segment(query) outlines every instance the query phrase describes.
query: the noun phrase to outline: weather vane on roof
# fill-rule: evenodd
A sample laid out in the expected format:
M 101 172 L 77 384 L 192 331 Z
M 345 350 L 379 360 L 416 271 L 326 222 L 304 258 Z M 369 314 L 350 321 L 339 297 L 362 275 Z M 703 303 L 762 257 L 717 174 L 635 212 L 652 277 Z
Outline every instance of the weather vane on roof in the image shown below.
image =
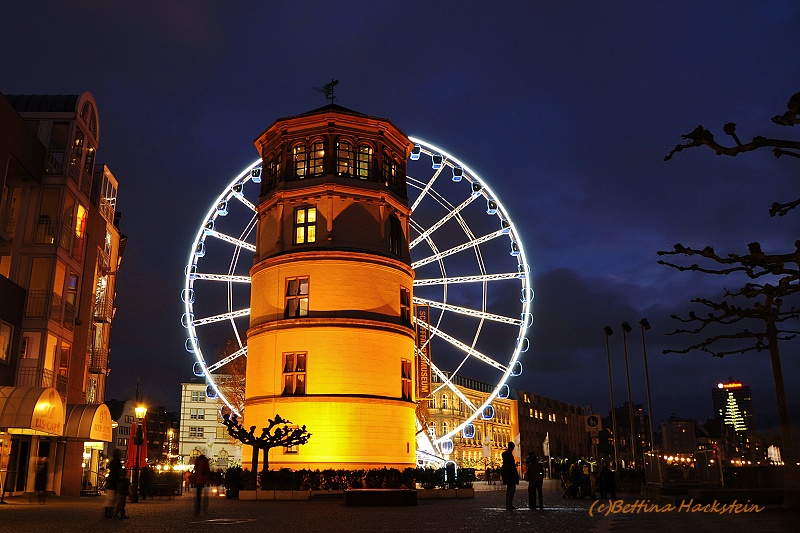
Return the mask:
M 320 92 L 324 94 L 326 99 L 328 100 L 330 104 L 333 104 L 335 100 L 334 92 L 334 88 L 339 82 L 339 80 L 332 79 L 329 83 L 326 84 L 322 87 L 314 87 L 315 90 Z

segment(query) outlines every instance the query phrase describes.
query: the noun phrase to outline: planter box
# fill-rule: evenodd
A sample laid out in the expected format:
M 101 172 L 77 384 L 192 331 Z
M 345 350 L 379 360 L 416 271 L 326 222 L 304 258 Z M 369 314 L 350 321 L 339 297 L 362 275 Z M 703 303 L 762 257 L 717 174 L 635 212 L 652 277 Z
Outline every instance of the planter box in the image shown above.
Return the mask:
M 344 497 L 344 490 L 312 490 L 310 492 L 309 499 L 336 499 Z
M 439 499 L 439 489 L 417 489 L 417 495 L 418 499 Z
M 456 498 L 460 499 L 475 498 L 475 492 L 474 488 L 457 488 L 456 491 Z
M 239 499 L 242 500 L 256 500 L 257 498 L 257 492 L 261 492 L 262 491 L 250 490 L 240 490 L 239 493 Z
M 457 489 L 452 488 L 454 489 L 438 489 L 439 491 L 439 496 L 437 496 L 441 499 L 456 499 L 457 495 Z
M 352 489 L 344 491 L 345 506 L 410 506 L 417 505 L 417 491 L 409 489 Z

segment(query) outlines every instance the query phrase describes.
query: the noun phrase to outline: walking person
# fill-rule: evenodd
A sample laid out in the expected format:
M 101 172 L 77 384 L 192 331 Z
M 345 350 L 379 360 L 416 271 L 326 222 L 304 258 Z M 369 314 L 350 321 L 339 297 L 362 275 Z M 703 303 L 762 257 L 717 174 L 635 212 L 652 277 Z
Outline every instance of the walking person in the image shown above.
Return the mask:
M 527 474 L 529 483 L 528 490 L 528 503 L 530 509 L 535 509 L 538 495 L 539 509 L 543 511 L 543 495 L 542 495 L 544 475 L 544 469 L 535 453 L 536 452 L 530 451 L 526 459 Z
M 501 470 L 502 482 L 507 486 L 506 491 L 506 510 L 514 510 L 513 501 L 516 486 L 519 482 L 519 477 L 513 452 L 515 446 L 514 442 L 509 442 L 505 451 L 501 454 L 502 462 Z
M 201 453 L 195 461 L 194 470 L 194 481 L 196 489 L 196 495 L 194 511 L 194 515 L 199 515 L 202 509 L 203 514 L 208 514 L 208 495 L 203 488 L 211 481 L 209 461 L 205 454 Z

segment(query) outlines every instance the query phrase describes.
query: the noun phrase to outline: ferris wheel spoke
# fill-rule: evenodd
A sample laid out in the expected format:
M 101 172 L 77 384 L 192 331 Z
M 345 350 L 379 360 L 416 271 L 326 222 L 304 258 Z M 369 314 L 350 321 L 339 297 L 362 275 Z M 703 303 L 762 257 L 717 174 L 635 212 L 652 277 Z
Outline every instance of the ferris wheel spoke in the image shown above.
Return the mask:
M 245 198 L 241 192 L 237 193 L 235 193 L 232 195 L 236 198 L 244 205 L 254 212 L 257 212 L 257 207 L 251 202 L 246 198 Z
M 234 237 L 218 232 L 214 230 L 207 230 L 206 233 L 209 236 L 215 237 L 221 240 L 231 243 L 240 248 L 244 248 L 254 252 L 256 251 L 256 246 Z
M 196 319 L 191 323 L 195 326 L 198 326 L 237 318 L 247 316 L 249 316 L 250 312 L 250 308 L 249 308 L 236 311 L 220 314 L 200 319 Z
M 522 319 L 513 318 L 468 308 L 453 305 L 437 301 L 416 297 L 412 298 L 416 305 L 425 305 L 467 316 L 471 316 L 496 322 L 510 324 L 518 326 L 522 324 Z
M 470 195 L 466 200 L 435 223 L 409 243 L 410 250 L 412 249 L 421 241 L 427 238 L 432 233 L 448 221 L 459 215 L 461 211 L 473 202 L 479 195 Z
M 505 372 L 509 369 L 500 363 L 476 350 L 472 347 L 439 329 L 423 322 L 419 322 L 424 328 L 428 329 L 432 336 L 436 336 L 446 341 L 455 347 L 463 351 L 469 356 L 479 360 L 490 366 L 491 366 Z
M 451 379 L 432 362 L 428 361 L 431 369 L 439 378 L 442 384 L 434 390 L 432 394 L 446 387 L 474 412 L 476 409 L 474 405 L 463 393 L 459 388 L 452 383 Z
M 222 274 L 196 273 L 193 275 L 193 279 L 200 280 L 204 280 L 219 281 L 237 283 L 251 283 L 251 276 L 226 275 Z
M 492 274 L 485 274 L 469 276 L 460 276 L 437 278 L 415 279 L 413 283 L 414 287 L 422 286 L 443 285 L 466 283 L 482 282 L 502 280 L 513 279 L 519 279 L 521 275 L 517 272 L 512 273 Z
M 206 369 L 209 373 L 213 372 L 218 369 L 231 362 L 242 355 L 246 356 L 247 352 L 247 347 L 245 346 L 235 352 L 215 363 L 206 367 Z
M 503 230 L 498 230 L 494 232 L 472 240 L 434 255 L 429 256 L 418 261 L 412 262 L 411 267 L 415 269 L 440 259 L 454 254 L 464 250 L 474 248 L 483 243 L 504 235 Z
M 443 160 L 441 165 L 436 171 L 431 178 L 426 184 L 421 191 L 419 195 L 414 202 L 411 207 L 412 212 L 416 209 L 419 204 L 426 195 L 440 175 L 445 166 L 446 159 Z

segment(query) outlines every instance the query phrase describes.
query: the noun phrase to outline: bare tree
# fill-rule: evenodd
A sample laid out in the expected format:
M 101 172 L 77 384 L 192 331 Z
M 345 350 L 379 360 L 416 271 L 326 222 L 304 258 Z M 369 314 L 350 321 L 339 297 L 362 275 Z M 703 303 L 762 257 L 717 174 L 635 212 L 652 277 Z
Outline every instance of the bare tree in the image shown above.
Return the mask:
M 691 301 L 707 311 L 702 314 L 691 310 L 686 318 L 672 316 L 686 325 L 671 333 L 705 334 L 707 338 L 683 349 L 663 351 L 666 353 L 686 353 L 697 350 L 719 357 L 750 352 L 766 351 L 770 354 L 782 440 L 782 456 L 784 460 L 784 508 L 800 509 L 800 473 L 793 439 L 780 356 L 780 343 L 793 339 L 799 333 L 792 328 L 792 322 L 800 318 L 800 310 L 787 302 L 800 291 L 800 241 L 795 241 L 793 250 L 787 253 L 765 254 L 758 242 L 751 243 L 746 254 L 718 254 L 712 247 L 694 248 L 676 244 L 673 250 L 657 252 L 659 256 L 682 256 L 691 261 L 700 260 L 689 265 L 660 259 L 659 263 L 679 270 L 734 277 L 741 280 L 741 285 L 734 289 L 725 289 L 722 302 L 699 297 Z M 742 143 L 735 134 L 736 124 L 728 122 L 722 130 L 733 139 L 735 146 L 726 147 L 716 142 L 711 132 L 701 125 L 682 137 L 690 142 L 677 145 L 664 159 L 669 160 L 674 154 L 688 148 L 706 145 L 719 155 L 733 156 L 761 148 L 771 147 L 776 157 L 787 156 L 800 157 L 800 141 L 768 138 L 757 136 L 747 143 Z M 787 112 L 772 118 L 773 123 L 786 126 L 800 125 L 800 92 L 789 100 Z M 774 203 L 769 210 L 771 215 L 783 216 L 800 204 L 800 198 L 786 203 Z
M 245 399 L 245 392 L 246 368 L 247 360 L 245 355 L 236 355 L 240 350 L 237 344 L 233 340 L 228 339 L 224 348 L 219 351 L 218 357 L 221 362 L 230 359 L 224 367 L 224 374 L 219 376 L 218 385 L 222 393 L 238 413 L 244 413 Z
M 255 435 L 256 426 L 251 426 L 248 431 L 240 423 L 236 414 L 225 413 L 223 417 L 223 423 L 231 436 L 244 444 L 253 447 L 253 462 L 252 471 L 256 472 L 258 468 L 258 458 L 259 450 L 264 450 L 264 470 L 268 470 L 268 451 L 274 447 L 293 447 L 306 444 L 312 435 L 308 433 L 305 425 L 299 427 L 293 426 L 291 422 L 276 414 L 275 419 L 269 419 L 269 425 L 263 428 L 259 436 Z

